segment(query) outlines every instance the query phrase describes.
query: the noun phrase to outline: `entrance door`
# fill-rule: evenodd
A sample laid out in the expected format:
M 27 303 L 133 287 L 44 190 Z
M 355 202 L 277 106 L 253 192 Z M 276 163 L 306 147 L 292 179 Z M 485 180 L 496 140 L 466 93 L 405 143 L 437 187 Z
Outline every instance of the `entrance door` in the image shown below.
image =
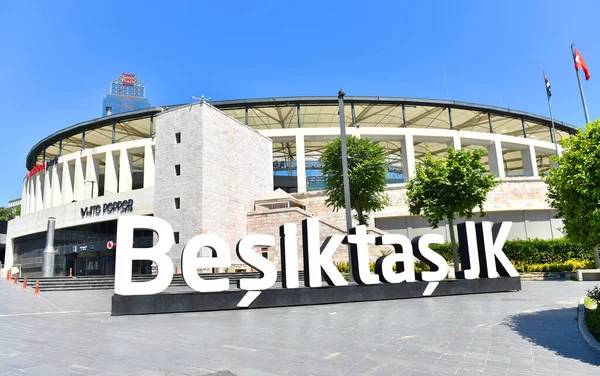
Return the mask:
M 114 275 L 115 261 L 114 257 L 108 256 L 104 256 L 100 258 L 99 263 L 99 275 Z
M 78 258 L 74 260 L 74 271 L 73 275 L 76 276 L 86 276 L 87 274 L 87 258 Z

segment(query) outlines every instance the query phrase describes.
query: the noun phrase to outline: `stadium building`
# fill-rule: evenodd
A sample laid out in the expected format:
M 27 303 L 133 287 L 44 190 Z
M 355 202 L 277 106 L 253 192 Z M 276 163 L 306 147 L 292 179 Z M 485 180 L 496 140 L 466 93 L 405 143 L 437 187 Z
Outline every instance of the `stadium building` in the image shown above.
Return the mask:
M 230 271 L 241 271 L 248 267 L 238 262 L 234 252 L 236 240 L 249 233 L 263 233 L 278 236 L 278 227 L 285 222 L 300 223 L 303 218 L 317 216 L 321 221 L 321 237 L 345 232 L 344 212 L 334 212 L 325 205 L 324 184 L 319 159 L 327 143 L 339 137 L 338 97 L 296 97 L 223 101 L 151 108 L 110 115 L 73 125 L 49 135 L 33 146 L 26 159 L 27 176 L 23 179 L 22 216 L 9 222 L 6 238 L 6 265 L 19 265 L 24 275 L 39 276 L 48 218 L 56 218 L 55 246 L 56 250 L 55 275 L 66 275 L 72 267 L 75 275 L 113 274 L 117 219 L 125 215 L 152 215 L 166 220 L 174 229 L 176 244 L 169 255 L 178 264 L 182 248 L 190 238 L 201 233 L 211 233 L 223 237 L 229 244 L 234 262 Z M 489 172 L 501 178 L 502 182 L 489 196 L 485 206 L 486 216 L 475 220 L 512 221 L 511 238 L 559 238 L 560 221 L 546 201 L 546 187 L 541 177 L 551 168 L 550 156 L 557 152 L 555 142 L 577 132 L 575 127 L 555 120 L 555 137 L 547 117 L 501 108 L 453 101 L 382 97 L 345 97 L 346 133 L 375 140 L 386 148 L 388 161 L 388 186 L 389 206 L 371 216 L 370 232 L 400 233 L 412 237 L 432 231 L 448 236 L 447 226 L 432 230 L 425 219 L 409 215 L 406 203 L 406 182 L 414 173 L 415 165 L 427 150 L 443 155 L 448 147 L 485 150 L 484 162 Z M 134 235 L 135 247 L 151 247 L 154 234 L 140 230 Z M 279 262 L 279 248 L 258 250 L 273 262 Z M 135 273 L 150 273 L 150 265 L 138 263 Z

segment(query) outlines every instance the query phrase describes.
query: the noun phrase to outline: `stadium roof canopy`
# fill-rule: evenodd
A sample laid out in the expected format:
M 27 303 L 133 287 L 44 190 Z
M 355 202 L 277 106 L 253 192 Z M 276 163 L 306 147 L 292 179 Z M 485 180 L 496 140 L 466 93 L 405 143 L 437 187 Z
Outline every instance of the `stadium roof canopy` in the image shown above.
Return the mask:
M 436 100 L 394 97 L 371 97 L 345 96 L 345 113 L 347 126 L 364 127 L 403 127 L 462 130 L 531 138 L 551 142 L 550 119 L 530 113 L 503 108 L 448 100 Z M 26 167 L 30 170 L 37 164 L 57 156 L 112 143 L 154 137 L 155 129 L 152 117 L 168 108 L 190 105 L 181 105 L 157 107 L 112 115 L 79 123 L 56 132 L 39 141 L 27 154 Z M 328 127 L 339 127 L 338 97 L 282 97 L 275 98 L 231 100 L 209 102 L 214 106 L 240 121 L 257 130 L 303 127 L 309 128 Z M 561 139 L 578 131 L 577 127 L 555 120 L 557 139 Z

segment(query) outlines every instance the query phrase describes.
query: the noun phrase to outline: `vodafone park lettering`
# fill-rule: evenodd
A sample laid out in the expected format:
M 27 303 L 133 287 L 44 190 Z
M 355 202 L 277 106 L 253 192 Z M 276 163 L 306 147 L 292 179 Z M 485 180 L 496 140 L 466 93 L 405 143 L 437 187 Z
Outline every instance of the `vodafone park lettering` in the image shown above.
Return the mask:
M 303 240 L 304 283 L 307 288 L 321 288 L 323 278 L 330 286 L 345 286 L 349 284 L 333 263 L 332 257 L 341 244 L 348 244 L 351 252 L 353 278 L 358 284 L 367 285 L 408 283 L 417 281 L 438 282 L 447 278 L 449 268 L 445 259 L 430 248 L 431 244 L 444 243 L 443 235 L 436 234 L 423 235 L 410 240 L 401 234 L 387 234 L 379 237 L 366 233 L 366 226 L 357 226 L 347 235 L 331 235 L 321 245 L 319 233 L 319 220 L 315 218 L 304 219 L 299 235 L 296 223 L 287 223 L 280 227 L 280 240 L 282 272 L 282 288 L 287 289 L 300 288 L 297 237 L 301 235 Z M 124 296 L 157 294 L 164 291 L 172 283 L 174 266 L 172 261 L 167 255 L 174 243 L 174 232 L 170 225 L 162 219 L 146 216 L 127 216 L 118 218 L 117 243 L 121 245 L 116 253 L 115 278 L 115 294 Z M 458 226 L 462 271 L 457 273 L 457 279 L 471 280 L 481 278 L 518 277 L 518 273 L 503 252 L 502 248 L 513 222 L 504 222 L 495 226 L 490 222 L 467 222 Z M 199 268 L 225 268 L 231 265 L 230 249 L 226 242 L 218 236 L 210 234 L 200 234 L 188 241 L 181 254 L 181 269 L 184 280 L 191 289 L 203 293 L 227 291 L 230 286 L 228 278 L 204 279 L 198 273 Z M 260 278 L 243 278 L 238 281 L 238 289 L 254 292 L 255 296 L 272 287 L 277 281 L 277 266 L 254 251 L 254 247 L 275 247 L 276 238 L 270 235 L 250 234 L 239 240 L 236 247 L 236 253 L 240 260 L 260 272 Z M 158 273 L 153 280 L 142 282 L 132 282 L 132 264 L 133 260 L 150 260 L 158 265 Z M 135 229 L 153 230 L 158 236 L 158 242 L 151 248 L 133 248 L 133 234 Z M 392 246 L 396 252 L 378 258 L 374 274 L 369 268 L 369 244 Z M 431 271 L 414 272 L 414 258 L 428 264 Z M 202 248 L 212 249 L 212 257 L 198 256 Z

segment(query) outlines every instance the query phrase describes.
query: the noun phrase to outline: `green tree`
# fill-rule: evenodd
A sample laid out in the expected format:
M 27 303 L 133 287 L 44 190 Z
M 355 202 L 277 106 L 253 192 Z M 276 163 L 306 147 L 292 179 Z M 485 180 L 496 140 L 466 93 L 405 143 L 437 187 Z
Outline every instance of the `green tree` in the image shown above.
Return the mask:
M 348 169 L 351 207 L 357 212 L 355 217 L 361 225 L 368 225 L 368 214 L 382 209 L 389 203 L 389 197 L 384 193 L 387 170 L 387 165 L 384 147 L 367 138 L 359 138 L 352 136 L 347 136 L 347 143 Z M 335 211 L 345 207 L 341 147 L 341 139 L 339 138 L 327 145 L 326 149 L 321 158 L 322 168 L 323 173 L 326 177 L 326 192 L 328 196 L 326 204 L 333 207 Z
M 8 221 L 14 219 L 16 215 L 16 211 L 14 209 L 5 207 L 0 207 L 0 220 Z
M 548 185 L 548 200 L 551 206 L 559 211 L 557 216 L 563 218 L 563 231 L 569 239 L 583 246 L 594 250 L 596 268 L 600 268 L 600 259 L 597 248 L 600 244 L 600 118 L 594 122 L 588 124 L 584 130 L 566 139 L 560 140 L 563 147 L 563 153 L 561 157 L 553 157 L 554 162 L 559 165 L 551 169 L 545 180 Z
M 481 162 L 481 158 L 484 152 L 479 149 L 472 151 L 447 148 L 448 157 L 442 157 L 434 158 L 428 150 L 421 164 L 417 164 L 415 175 L 407 184 L 407 191 L 409 210 L 411 214 L 425 216 L 432 227 L 437 228 L 440 222 L 446 219 L 449 225 L 455 271 L 459 271 L 459 264 L 454 224 L 455 218 L 465 218 L 470 219 L 474 214 L 473 209 L 479 206 L 479 213 L 483 215 L 483 205 L 487 198 L 488 194 L 499 182 L 493 175 L 487 174 L 484 166 Z

